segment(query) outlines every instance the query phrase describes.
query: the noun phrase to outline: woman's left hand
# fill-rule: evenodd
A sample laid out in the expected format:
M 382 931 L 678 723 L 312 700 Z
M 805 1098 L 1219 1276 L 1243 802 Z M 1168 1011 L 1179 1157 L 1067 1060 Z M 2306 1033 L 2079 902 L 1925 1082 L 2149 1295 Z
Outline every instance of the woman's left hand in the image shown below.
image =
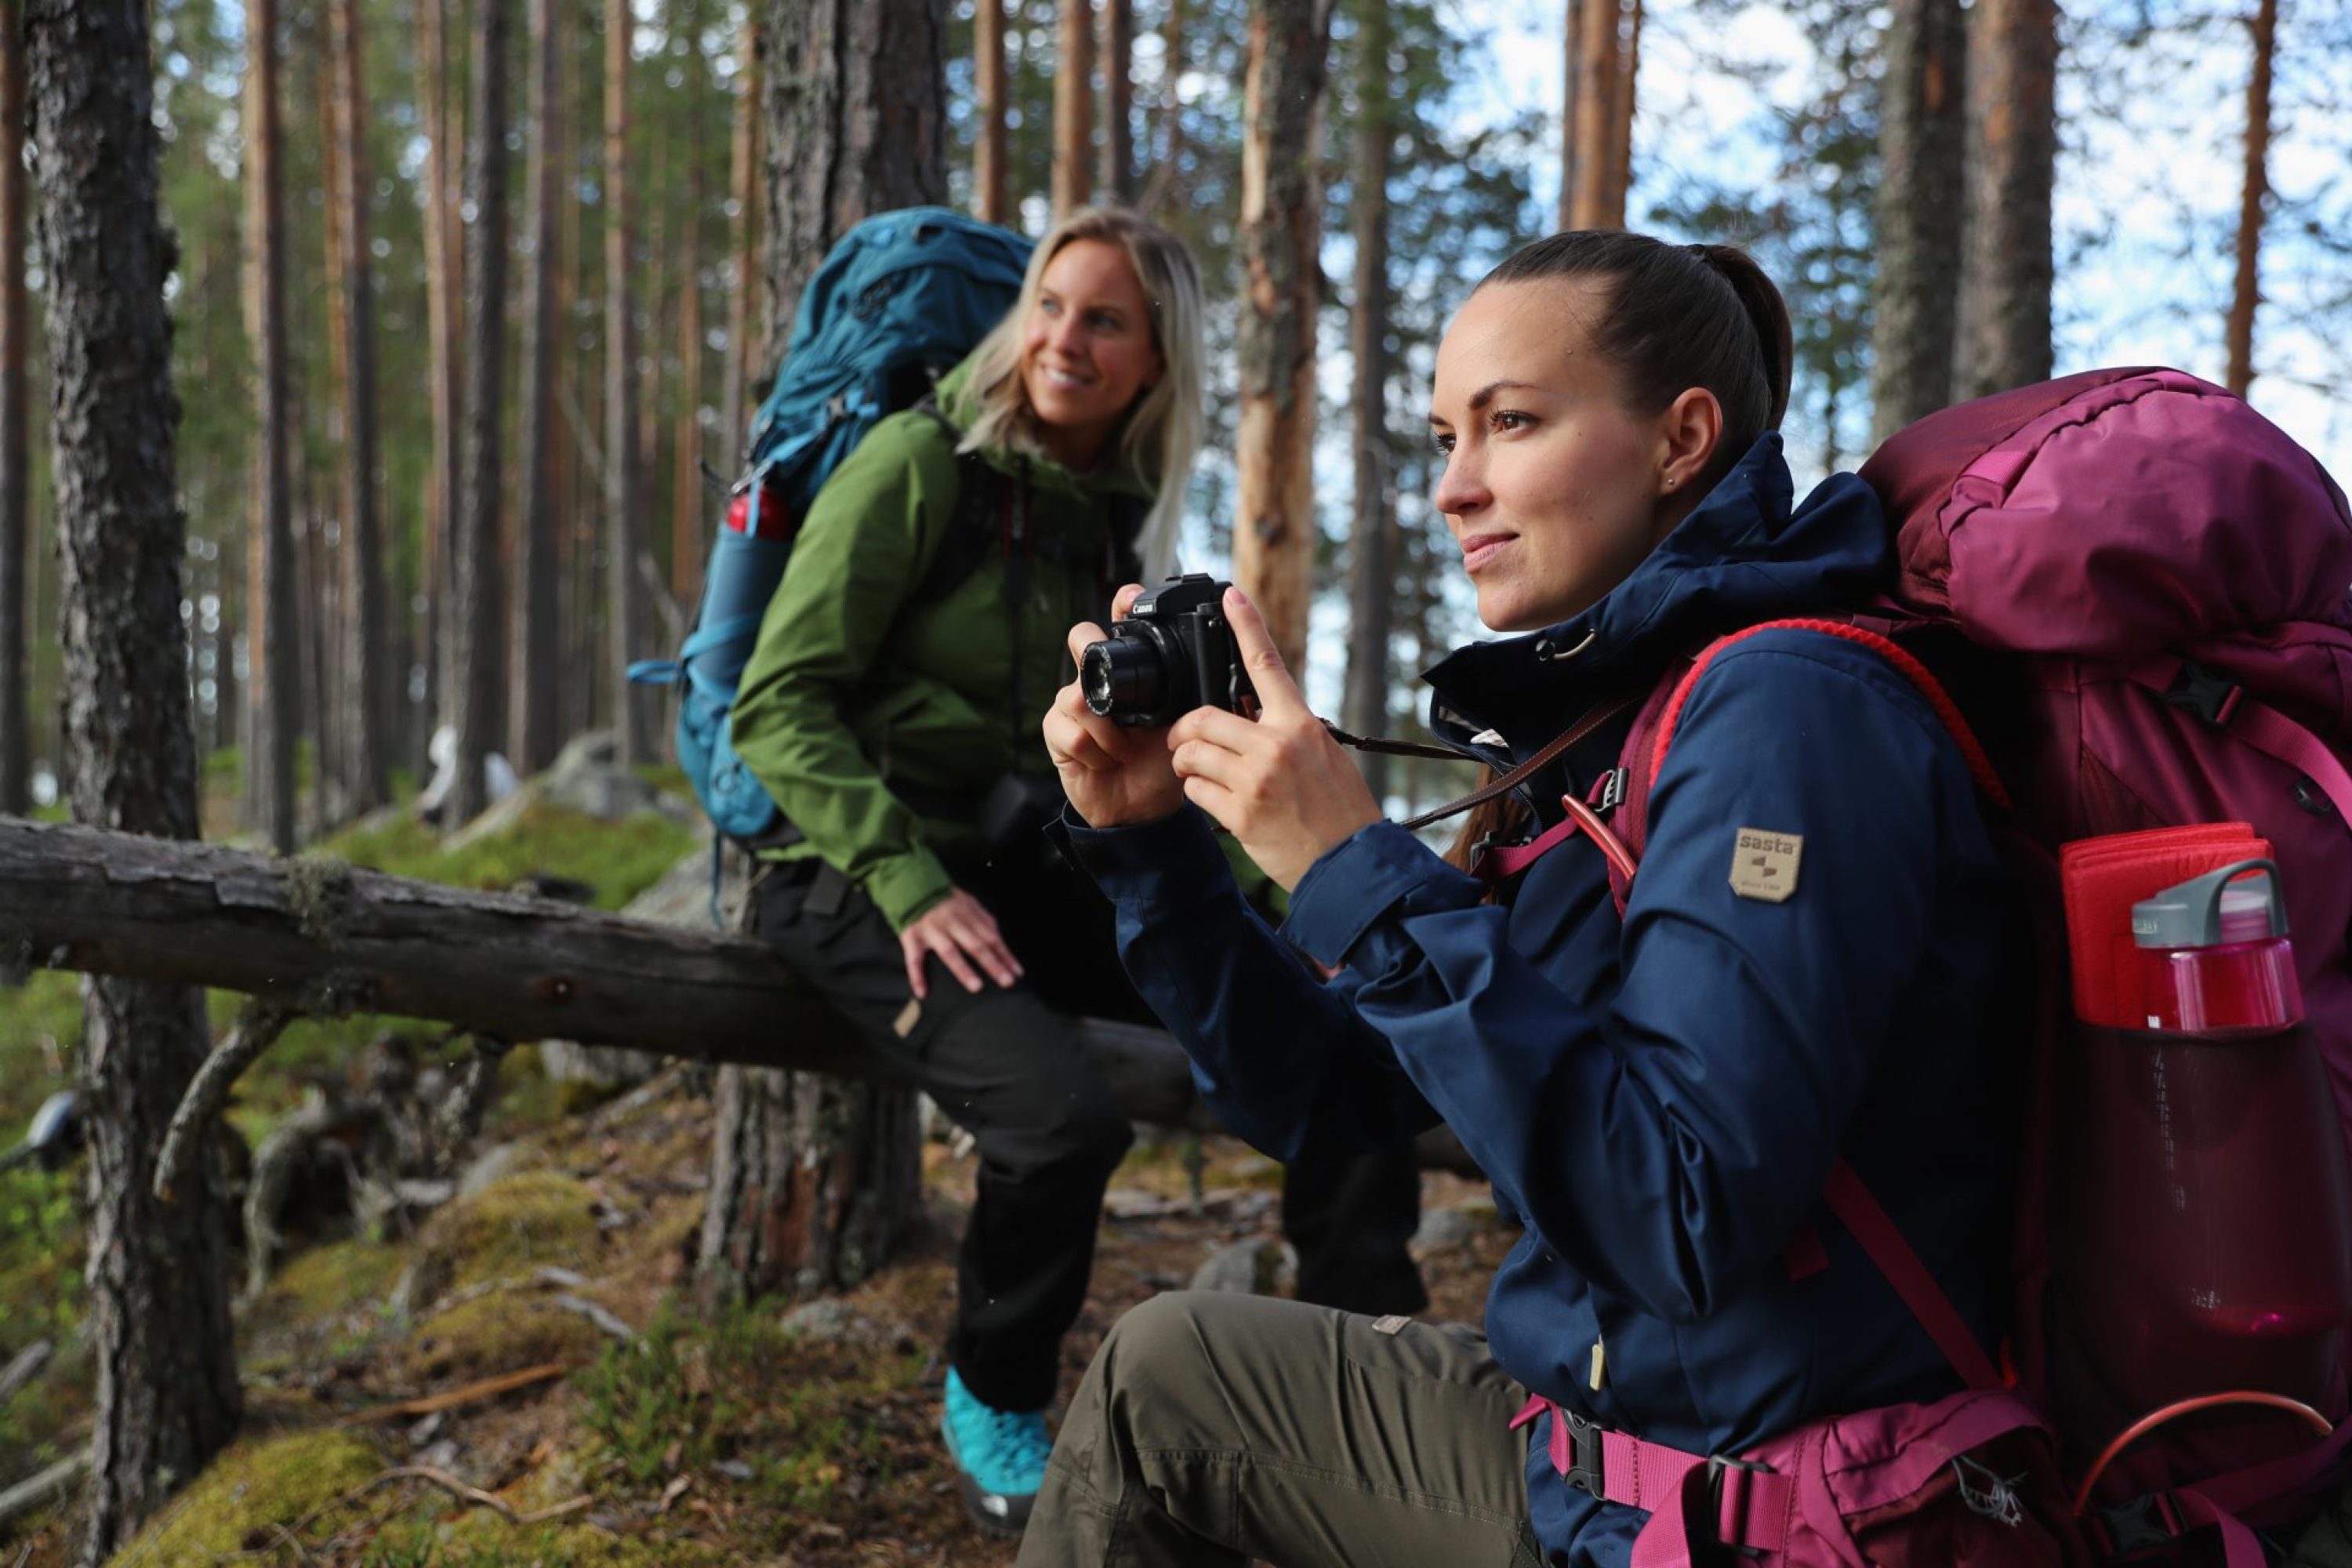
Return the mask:
M 1197 708 L 1168 731 L 1172 764 L 1187 797 L 1234 835 L 1254 861 L 1287 892 L 1320 856 L 1382 816 L 1357 766 L 1307 707 L 1255 606 L 1236 586 L 1224 594 L 1223 608 L 1259 700 L 1260 714 L 1255 721 L 1215 708 Z

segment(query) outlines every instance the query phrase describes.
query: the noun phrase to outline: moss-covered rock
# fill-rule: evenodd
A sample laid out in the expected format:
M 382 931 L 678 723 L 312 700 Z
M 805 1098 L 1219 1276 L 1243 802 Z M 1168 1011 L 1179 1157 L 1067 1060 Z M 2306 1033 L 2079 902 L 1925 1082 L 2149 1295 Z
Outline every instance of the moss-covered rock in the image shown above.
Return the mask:
M 528 1563 L 532 1568 L 712 1568 L 735 1560 L 727 1552 L 696 1542 L 656 1535 L 621 1535 L 591 1526 L 555 1521 L 535 1525 L 514 1525 L 486 1510 L 478 1510 L 444 1524 L 404 1524 L 383 1532 L 363 1561 L 373 1568 L 512 1568 Z
M 541 1264 L 593 1273 L 602 1247 L 593 1210 L 594 1195 L 582 1182 L 551 1171 L 530 1171 L 508 1176 L 439 1210 L 423 1230 L 418 1249 L 417 1278 L 407 1295 L 420 1310 L 448 1290 L 524 1276 Z
M 272 1279 L 264 1305 L 310 1321 L 349 1312 L 359 1307 L 382 1304 L 398 1277 L 401 1266 L 401 1252 L 392 1245 L 354 1238 L 300 1253 Z
M 514 1291 L 500 1291 L 464 1302 L 417 1325 L 401 1353 L 401 1365 L 410 1382 L 427 1383 L 491 1376 L 551 1362 L 578 1366 L 591 1363 L 611 1341 L 583 1315 L 554 1305 L 551 1300 Z
M 315 1544 L 359 1517 L 359 1503 L 342 1501 L 383 1468 L 378 1454 L 362 1437 L 345 1430 L 326 1429 L 284 1435 L 238 1445 L 219 1458 L 144 1531 L 111 1560 L 114 1568 L 173 1568 L 213 1564 L 278 1542 L 280 1529 Z

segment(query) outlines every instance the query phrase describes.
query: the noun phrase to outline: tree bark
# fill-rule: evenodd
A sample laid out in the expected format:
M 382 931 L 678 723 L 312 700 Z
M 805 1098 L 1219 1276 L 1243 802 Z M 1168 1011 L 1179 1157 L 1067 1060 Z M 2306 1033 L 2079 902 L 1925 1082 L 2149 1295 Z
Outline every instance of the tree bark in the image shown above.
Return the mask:
M 257 481 L 248 546 L 248 645 L 252 651 L 247 696 L 252 710 L 253 752 L 244 761 L 254 784 L 255 824 L 279 853 L 291 853 L 298 837 L 294 755 L 299 707 L 296 690 L 299 655 L 289 458 L 289 426 L 285 301 L 285 245 L 276 0 L 246 0 L 247 65 L 246 89 L 246 171 L 247 247 L 256 308 L 255 370 Z
M 869 213 L 946 197 L 945 0 L 768 0 L 767 61 L 769 360 L 782 342 L 803 288 L 827 247 Z M 842 1285 L 883 1262 L 919 1214 L 920 1181 L 913 1096 L 907 1089 L 795 1079 L 730 1068 L 721 1074 L 710 1193 L 701 1239 L 704 1290 L 718 1297 L 748 1297 L 786 1284 Z
M 678 301 L 677 408 L 673 437 L 670 588 L 672 596 L 681 607 L 692 604 L 700 588 L 703 571 L 704 489 L 700 475 L 701 435 L 699 417 L 702 382 L 701 214 L 703 200 L 701 159 L 688 149 L 685 230 L 679 242 L 684 266 Z
M 2248 92 L 2242 205 L 2236 240 L 2236 267 L 2231 306 L 2226 322 L 2227 367 L 2224 380 L 2231 392 L 2245 396 L 2254 375 L 2252 359 L 2255 320 L 2259 300 L 2259 262 L 2268 194 L 2267 153 L 2271 136 L 2271 101 L 2277 23 L 2277 0 L 2260 0 L 2251 22 L 2252 58 Z
M 1390 36 L 1385 0 L 1361 0 L 1358 6 L 1356 117 L 1351 164 L 1351 215 L 1356 258 L 1349 329 L 1354 377 L 1350 410 L 1355 463 L 1349 574 L 1350 614 L 1343 716 L 1346 726 L 1360 736 L 1388 733 L 1391 633 L 1396 584 L 1390 539 L 1396 523 L 1388 479 L 1389 440 L 1386 417 L 1390 278 L 1387 191 L 1391 143 Z M 1359 760 L 1374 798 L 1386 800 L 1390 775 L 1389 757 L 1370 752 Z
M 1622 166 L 1617 155 L 1619 118 L 1631 108 L 1624 89 L 1626 75 L 1622 0 L 1582 0 L 1580 20 L 1581 30 L 1578 48 L 1580 78 L 1576 92 L 1574 179 L 1570 227 L 1580 229 L 1622 228 L 1624 222 L 1623 191 L 1618 176 Z
M 450 121 L 446 101 L 446 0 L 418 0 L 417 76 L 425 139 L 424 231 L 427 279 L 428 390 L 433 428 L 433 474 L 423 553 L 426 693 L 421 738 L 427 738 L 447 711 L 454 679 L 452 599 L 453 538 L 459 513 L 458 401 L 458 274 L 456 237 L 451 232 L 456 205 L 450 198 Z M 415 764 L 426 772 L 421 747 Z
M 1237 343 L 1242 397 L 1237 432 L 1238 502 L 1234 547 L 1234 581 L 1255 601 L 1288 667 L 1304 678 L 1307 616 L 1317 533 L 1311 468 L 1316 403 L 1316 336 L 1320 301 L 1320 129 L 1331 20 L 1330 0 L 1252 0 L 1245 95 L 1242 204 L 1244 297 Z
M 975 142 L 975 212 L 982 221 L 1002 225 L 1009 220 L 1008 196 L 1007 77 L 1004 35 L 1004 0 L 975 0 L 974 32 L 976 63 L 978 132 Z
M 21 815 L 29 808 L 31 764 L 27 679 L 29 584 L 29 437 L 27 367 L 30 354 L 26 265 L 26 179 L 23 161 L 26 101 L 24 0 L 0 0 L 0 25 L 10 46 L 0 51 L 0 813 Z
M 1145 215 L 1156 215 L 1168 202 L 1175 189 L 1185 142 L 1178 83 L 1182 73 L 1184 0 L 1167 0 L 1163 25 L 1162 75 L 1157 142 L 1159 148 L 1158 163 L 1145 183 L 1138 203 Z
M 560 115 L 559 37 L 555 0 L 531 0 L 530 16 L 532 126 L 527 171 L 530 246 L 524 262 L 522 375 L 518 446 L 520 510 L 515 564 L 515 614 L 510 654 L 509 750 L 516 768 L 527 776 L 552 763 L 560 742 L 557 526 L 555 472 L 559 446 L 551 422 L 559 324 L 555 285 L 559 268 Z
M 1100 146 L 1101 164 L 1096 183 L 1105 200 L 1125 204 L 1133 201 L 1135 186 L 1131 123 L 1132 103 L 1133 0 L 1102 0 L 1103 140 Z
M 504 616 L 499 534 L 502 486 L 502 392 L 507 235 L 507 45 L 510 0 L 475 0 L 474 89 L 467 178 L 474 218 L 467 226 L 467 325 L 464 476 L 457 544 L 455 616 L 459 673 L 453 701 L 457 761 L 443 823 L 453 829 L 467 822 L 487 805 L 483 763 L 492 746 Z
M 378 451 L 374 314 L 369 215 L 371 179 L 365 142 L 367 118 L 361 26 L 356 0 L 336 0 L 334 11 L 338 121 L 344 184 L 349 193 L 347 217 L 341 227 L 346 375 L 345 431 L 347 452 L 343 552 L 345 711 L 349 714 L 347 771 L 354 812 L 371 810 L 387 801 L 393 678 L 389 657 L 389 621 L 377 484 Z
M 730 477 L 745 457 L 748 433 L 745 386 L 754 346 L 750 339 L 757 213 L 760 85 L 762 46 L 756 6 L 747 6 L 740 38 L 740 68 L 735 91 L 730 179 L 731 204 L 727 332 L 728 350 L 723 369 L 720 434 L 725 445 L 718 467 Z M 983 14 L 1003 0 L 985 0 Z
M 61 533 L 68 771 L 78 819 L 130 833 L 193 839 L 197 830 L 196 773 L 180 608 L 185 535 L 173 462 L 176 417 L 163 289 L 174 259 L 159 216 L 157 139 L 144 0 L 33 0 L 26 34 L 47 287 L 56 501 Z M 195 990 L 117 979 L 85 981 L 85 1030 L 76 1066 L 89 1137 L 87 1277 L 96 1375 L 91 1501 L 79 1559 L 94 1568 L 232 1437 L 242 1414 L 227 1290 L 228 1236 L 216 1160 L 207 1155 L 171 1206 L 151 1196 L 148 1168 L 173 1108 L 207 1047 L 202 997 Z
M 1969 189 L 1961 292 L 1961 331 L 1956 395 L 1963 400 L 2043 380 L 2052 374 L 2053 188 L 2056 143 L 2054 90 L 2058 47 L 2056 0 L 1978 0 L 1971 14 L 1968 55 L 1969 140 L 1965 155 Z
M 635 581 L 635 560 L 640 542 L 635 498 L 638 486 L 635 424 L 635 336 L 630 277 L 630 213 L 627 202 L 628 113 L 633 20 L 628 0 L 607 0 L 604 193 L 606 287 L 604 446 L 604 492 L 606 529 L 606 621 L 610 640 L 606 660 L 616 694 L 614 708 L 622 765 L 654 760 L 649 703 L 620 675 L 628 663 L 643 654 L 642 594 Z
M 1965 20 L 1958 0 L 1894 0 L 1885 40 L 1879 134 L 1881 170 L 1876 200 L 1876 268 L 1873 305 L 1873 445 L 1951 402 L 1966 186 L 1962 161 L 1965 134 Z
M 1093 123 L 1092 85 L 1094 29 L 1091 0 L 1060 0 L 1059 47 L 1055 72 L 1055 149 L 1052 181 L 1052 205 L 1056 218 L 1089 203 L 1095 167 L 1091 148 Z

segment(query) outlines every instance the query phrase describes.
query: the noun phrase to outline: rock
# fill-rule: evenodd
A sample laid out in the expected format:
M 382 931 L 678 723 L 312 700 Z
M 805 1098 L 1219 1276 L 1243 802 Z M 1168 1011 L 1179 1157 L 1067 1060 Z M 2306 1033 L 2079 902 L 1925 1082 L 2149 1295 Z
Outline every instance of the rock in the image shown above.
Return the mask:
M 786 1313 L 780 1322 L 786 1333 L 818 1342 L 839 1342 L 861 1337 L 860 1331 L 868 1326 L 842 1299 L 827 1297 L 810 1300 Z
M 458 1181 L 456 1196 L 461 1199 L 472 1197 L 520 1169 L 526 1152 L 520 1144 L 511 1142 L 494 1146 L 482 1153 L 472 1162 Z
M 1253 1237 L 1232 1243 L 1218 1250 L 1193 1274 L 1190 1289 L 1274 1296 L 1287 1295 L 1297 1283 L 1297 1254 L 1288 1243 L 1266 1237 Z
M 653 784 L 627 770 L 613 766 L 585 766 L 565 775 L 550 777 L 542 785 L 542 798 L 550 804 L 563 806 L 603 820 L 618 821 L 642 811 L 656 809 L 662 793 Z
M 1410 1244 L 1410 1250 L 1415 1258 L 1424 1258 L 1432 1254 L 1457 1249 L 1467 1246 L 1473 1238 L 1475 1227 L 1468 1216 L 1454 1208 L 1435 1208 L 1425 1212 Z

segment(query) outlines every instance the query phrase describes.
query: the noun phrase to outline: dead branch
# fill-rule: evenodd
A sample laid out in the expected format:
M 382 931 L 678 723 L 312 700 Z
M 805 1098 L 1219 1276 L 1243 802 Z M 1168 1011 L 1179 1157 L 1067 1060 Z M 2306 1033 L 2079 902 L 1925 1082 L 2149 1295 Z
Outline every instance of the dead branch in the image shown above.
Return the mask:
M 267 1051 L 298 1014 L 281 1005 L 249 998 L 241 1007 L 226 1039 L 211 1052 L 194 1077 L 170 1122 L 155 1170 L 153 1190 L 159 1201 L 172 1203 L 174 1185 L 187 1174 L 238 1078 Z

